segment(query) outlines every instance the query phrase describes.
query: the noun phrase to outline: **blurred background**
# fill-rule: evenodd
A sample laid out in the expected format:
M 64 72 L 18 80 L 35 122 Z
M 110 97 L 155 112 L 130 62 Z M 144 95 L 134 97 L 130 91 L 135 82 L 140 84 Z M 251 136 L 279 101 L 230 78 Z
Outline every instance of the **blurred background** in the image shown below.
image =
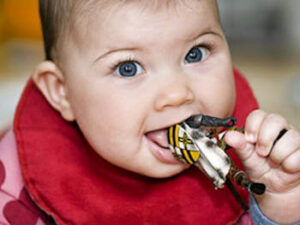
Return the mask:
M 274 112 L 282 114 L 296 127 L 300 128 L 300 65 L 299 61 L 300 53 L 300 0 L 294 0 L 219 0 L 221 14 L 223 26 L 232 50 L 232 55 L 235 66 L 240 69 L 250 82 L 259 101 L 261 108 L 269 112 Z M 43 60 L 43 49 L 41 41 L 41 36 L 37 0 L 0 0 L 0 133 L 10 126 L 18 99 L 26 82 L 34 69 L 36 64 Z
M 261 108 L 269 112 L 279 113 L 283 115 L 296 127 L 300 130 L 300 26 L 300 13 L 299 15 L 300 4 L 299 0 L 229 0 L 219 0 L 221 17 L 223 22 L 223 27 L 227 36 L 232 52 L 233 61 L 235 65 L 248 79 L 258 99 Z

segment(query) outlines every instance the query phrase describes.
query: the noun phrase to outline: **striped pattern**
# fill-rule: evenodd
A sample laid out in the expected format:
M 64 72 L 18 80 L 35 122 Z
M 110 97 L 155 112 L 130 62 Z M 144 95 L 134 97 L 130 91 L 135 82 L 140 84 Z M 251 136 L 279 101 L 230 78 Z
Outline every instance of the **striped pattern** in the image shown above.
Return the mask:
M 181 161 L 188 164 L 193 164 L 197 162 L 200 156 L 200 152 L 199 151 L 194 144 L 193 140 L 191 139 L 187 133 L 184 128 L 183 128 L 179 125 L 175 125 L 171 127 L 170 127 L 168 131 L 168 139 L 170 146 L 172 152 L 175 157 Z

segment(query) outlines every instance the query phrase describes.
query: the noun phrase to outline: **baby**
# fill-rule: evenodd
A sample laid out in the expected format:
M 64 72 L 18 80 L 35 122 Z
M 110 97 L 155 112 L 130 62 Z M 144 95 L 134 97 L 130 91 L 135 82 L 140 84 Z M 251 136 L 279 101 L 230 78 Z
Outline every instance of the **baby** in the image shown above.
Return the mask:
M 219 21 L 218 8 L 215 0 L 149 0 L 145 1 L 115 0 L 39 0 L 46 55 L 47 60 L 38 65 L 32 77 L 34 83 L 45 98 L 40 97 L 31 82 L 27 87 L 17 111 L 14 130 L 22 173 L 26 188 L 35 203 L 59 224 L 233 224 L 249 224 L 251 220 L 258 224 L 293 224 L 300 221 L 300 133 L 295 129 L 280 115 L 266 113 L 260 110 L 248 111 L 244 134 L 232 131 L 226 134 L 225 141 L 235 149 L 249 177 L 254 181 L 264 183 L 268 188 L 263 196 L 251 196 L 251 218 L 246 214 L 238 220 L 242 213 L 238 207 L 229 207 L 234 201 L 227 190 L 215 190 L 199 172 L 177 161 L 168 148 L 167 128 L 183 121 L 193 115 L 202 114 L 223 118 L 236 115 L 255 101 L 245 81 L 234 71 L 227 42 Z M 23 117 L 28 111 L 33 112 L 25 125 L 21 125 Z M 25 138 L 23 131 L 35 126 L 34 132 Z M 88 173 L 81 165 L 91 168 Z M 238 115 L 238 120 L 243 121 L 244 117 Z M 33 146 L 37 145 L 36 151 L 32 152 Z M 50 128 L 56 132 L 47 133 Z M 32 144 L 26 144 L 32 137 Z M 48 169 L 39 169 L 46 165 Z M 199 185 L 202 191 L 197 192 Z

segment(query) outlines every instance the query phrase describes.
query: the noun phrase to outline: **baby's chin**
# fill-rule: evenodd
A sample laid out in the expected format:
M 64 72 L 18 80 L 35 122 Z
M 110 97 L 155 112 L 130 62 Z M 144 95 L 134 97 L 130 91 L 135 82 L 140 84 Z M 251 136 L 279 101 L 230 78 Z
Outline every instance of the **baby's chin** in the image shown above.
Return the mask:
M 150 170 L 144 171 L 138 174 L 152 178 L 156 178 L 160 179 L 165 178 L 169 178 L 175 176 L 179 174 L 190 167 L 190 165 L 186 165 L 181 163 L 174 165 L 168 165 L 160 167 L 155 167 Z

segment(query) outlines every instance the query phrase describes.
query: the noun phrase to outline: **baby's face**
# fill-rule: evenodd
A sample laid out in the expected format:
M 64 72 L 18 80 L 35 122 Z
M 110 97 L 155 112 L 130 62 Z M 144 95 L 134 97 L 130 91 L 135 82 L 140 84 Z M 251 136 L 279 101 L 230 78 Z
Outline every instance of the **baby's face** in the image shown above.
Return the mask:
M 80 34 L 72 38 L 65 47 L 66 55 L 63 65 L 66 78 L 67 94 L 75 117 L 83 133 L 90 144 L 100 156 L 115 165 L 140 174 L 152 177 L 169 177 L 182 171 L 188 167 L 176 161 L 168 149 L 167 136 L 167 127 L 180 122 L 195 114 L 206 114 L 219 117 L 225 117 L 231 115 L 234 106 L 235 96 L 231 61 L 227 44 L 216 16 L 216 11 L 211 0 L 191 1 L 176 1 L 177 3 L 155 9 L 137 2 L 129 3 L 125 5 L 113 5 L 103 10 L 94 10 L 89 17 L 89 21 Z

